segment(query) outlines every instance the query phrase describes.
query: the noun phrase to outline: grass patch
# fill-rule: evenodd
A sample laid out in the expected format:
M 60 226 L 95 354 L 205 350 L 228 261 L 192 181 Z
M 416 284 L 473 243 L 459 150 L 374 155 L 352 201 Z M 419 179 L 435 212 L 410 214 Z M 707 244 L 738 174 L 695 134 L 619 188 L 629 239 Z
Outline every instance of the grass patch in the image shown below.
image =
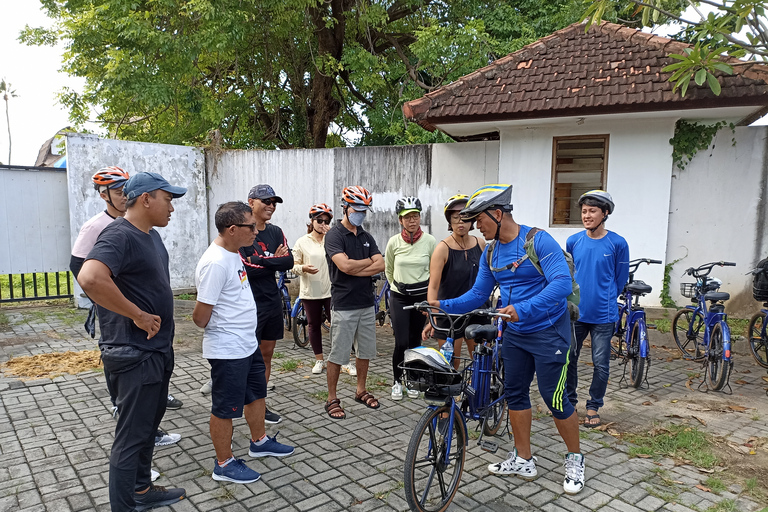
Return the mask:
M 679 494 L 665 491 L 661 490 L 649 485 L 645 487 L 646 492 L 650 495 L 662 500 L 668 503 L 673 503 L 677 502 L 679 498 Z
M 655 326 L 657 331 L 661 333 L 667 333 L 671 331 L 671 321 L 667 318 L 662 318 L 654 321 Z M 666 309 L 665 312 L 666 314 Z
M 710 489 L 714 493 L 719 495 L 719 494 L 727 489 L 727 488 L 723 481 L 716 477 L 709 477 L 703 484 Z
M 380 392 L 391 388 L 391 384 L 389 383 L 388 379 L 378 376 L 368 376 L 366 384 L 368 391 L 372 393 L 375 392 Z
M 312 393 L 308 396 L 322 402 L 327 402 L 328 398 L 328 391 L 317 391 L 319 392 Z
M 730 316 L 727 320 L 732 335 L 739 335 L 744 337 L 748 337 L 748 331 L 749 319 L 732 318 Z
M 275 359 L 281 359 L 285 357 L 285 354 L 274 350 L 272 358 Z
M 706 510 L 706 512 L 737 512 L 736 503 L 734 500 L 727 499 L 713 505 Z
M 181 300 L 196 300 L 196 294 L 184 293 L 178 295 L 174 298 Z
M 11 323 L 10 322 L 6 314 L 2 312 L 0 312 L 0 327 L 4 327 L 9 325 Z
M 386 502 L 390 494 L 394 491 L 404 488 L 404 481 L 399 481 L 389 490 L 376 493 L 374 495 L 375 498 Z
M 300 365 L 300 361 L 299 361 L 292 359 L 287 359 L 289 360 L 282 361 L 280 365 L 280 370 L 283 371 L 293 371 L 297 369 Z
M 630 447 L 629 453 L 631 457 L 642 455 L 647 455 L 657 458 L 665 456 L 675 459 L 688 461 L 696 467 L 713 468 L 719 464 L 719 460 L 712 451 L 713 444 L 709 435 L 691 426 L 679 424 L 672 424 L 667 427 L 657 427 L 646 433 L 624 435 L 623 438 L 637 446 Z

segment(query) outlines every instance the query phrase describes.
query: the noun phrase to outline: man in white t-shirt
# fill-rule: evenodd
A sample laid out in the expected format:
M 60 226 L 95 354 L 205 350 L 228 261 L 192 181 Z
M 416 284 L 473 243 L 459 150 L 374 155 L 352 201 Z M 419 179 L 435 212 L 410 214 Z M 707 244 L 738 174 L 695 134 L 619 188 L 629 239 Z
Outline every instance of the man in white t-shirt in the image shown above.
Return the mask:
M 253 244 L 257 232 L 250 206 L 241 202 L 229 202 L 220 206 L 214 216 L 218 235 L 197 263 L 196 273 L 197 299 L 192 317 L 197 326 L 205 328 L 203 340 L 203 355 L 211 364 L 212 396 L 210 432 L 217 458 L 212 475 L 213 480 L 252 484 L 260 478 L 260 474 L 248 467 L 242 459 L 235 459 L 231 446 L 233 432 L 232 419 L 245 416 L 251 435 L 249 455 L 253 457 L 274 456 L 279 457 L 291 455 L 295 448 L 277 442 L 275 437 L 267 436 L 265 430 L 265 403 L 266 391 L 265 366 L 256 336 L 257 312 L 244 265 L 238 252 L 239 248 Z

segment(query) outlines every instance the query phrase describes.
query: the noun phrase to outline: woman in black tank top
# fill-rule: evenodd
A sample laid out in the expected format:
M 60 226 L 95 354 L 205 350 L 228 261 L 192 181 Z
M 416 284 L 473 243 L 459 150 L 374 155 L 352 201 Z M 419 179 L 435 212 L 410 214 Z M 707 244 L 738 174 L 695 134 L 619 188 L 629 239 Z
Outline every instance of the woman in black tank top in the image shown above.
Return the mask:
M 472 221 L 462 221 L 459 214 L 460 210 L 466 205 L 467 195 L 458 195 L 450 198 L 444 207 L 444 213 L 449 225 L 450 236 L 438 243 L 430 262 L 430 278 L 428 292 L 428 301 L 456 298 L 468 291 L 474 284 L 479 268 L 479 263 L 485 244 L 484 240 L 468 234 L 473 227 Z M 426 340 L 430 335 L 438 339 L 438 344 L 442 346 L 447 334 L 443 332 L 435 331 L 428 324 L 422 336 Z M 455 332 L 454 347 L 454 356 L 460 356 L 464 330 Z M 466 340 L 468 354 L 472 353 L 475 343 L 471 340 Z M 467 325 L 474 323 L 488 323 L 480 319 L 470 319 Z M 437 321 L 439 327 L 448 326 L 447 320 Z M 454 367 L 458 368 L 459 360 L 454 358 Z

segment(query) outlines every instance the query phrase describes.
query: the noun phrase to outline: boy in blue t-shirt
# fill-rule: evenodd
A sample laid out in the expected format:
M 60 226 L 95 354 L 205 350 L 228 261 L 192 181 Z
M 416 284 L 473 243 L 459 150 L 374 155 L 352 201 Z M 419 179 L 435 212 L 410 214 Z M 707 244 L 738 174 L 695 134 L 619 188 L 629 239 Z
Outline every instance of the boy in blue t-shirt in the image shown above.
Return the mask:
M 591 338 L 592 361 L 594 366 L 593 376 L 586 405 L 586 417 L 584 425 L 590 429 L 601 425 L 598 409 L 603 406 L 609 377 L 610 345 L 618 315 L 617 299 L 628 280 L 629 268 L 629 252 L 628 245 L 624 238 L 605 228 L 605 221 L 613 211 L 614 205 L 610 194 L 601 190 L 591 190 L 578 199 L 585 231 L 569 236 L 565 249 L 574 256 L 575 278 L 580 287 L 581 297 L 579 306 L 580 318 L 575 324 L 576 355 L 569 361 L 566 387 L 569 400 L 574 406 L 577 402 L 578 371 L 577 365 L 584 339 L 589 334 Z

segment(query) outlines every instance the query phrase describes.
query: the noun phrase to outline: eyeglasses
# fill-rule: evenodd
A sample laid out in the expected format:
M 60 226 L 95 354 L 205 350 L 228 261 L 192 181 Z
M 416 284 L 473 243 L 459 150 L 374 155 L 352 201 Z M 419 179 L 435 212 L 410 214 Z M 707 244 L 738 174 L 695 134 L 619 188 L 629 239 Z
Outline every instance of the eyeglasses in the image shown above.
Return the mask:
M 331 223 L 331 219 L 326 219 L 316 218 L 315 221 L 320 224 L 325 224 L 329 225 Z
M 253 224 L 234 224 L 231 226 L 244 227 L 250 228 L 253 232 L 257 231 L 257 224 L 255 223 L 251 223 Z
M 402 217 L 403 220 L 408 222 L 417 221 L 420 219 L 420 214 L 409 214 Z
M 468 223 L 473 222 L 469 219 L 462 219 L 460 215 L 459 217 L 458 215 L 456 216 L 451 216 L 450 218 L 450 222 L 454 224 L 463 223 Z
M 279 202 L 275 199 L 259 199 L 263 204 L 267 206 L 275 205 Z

